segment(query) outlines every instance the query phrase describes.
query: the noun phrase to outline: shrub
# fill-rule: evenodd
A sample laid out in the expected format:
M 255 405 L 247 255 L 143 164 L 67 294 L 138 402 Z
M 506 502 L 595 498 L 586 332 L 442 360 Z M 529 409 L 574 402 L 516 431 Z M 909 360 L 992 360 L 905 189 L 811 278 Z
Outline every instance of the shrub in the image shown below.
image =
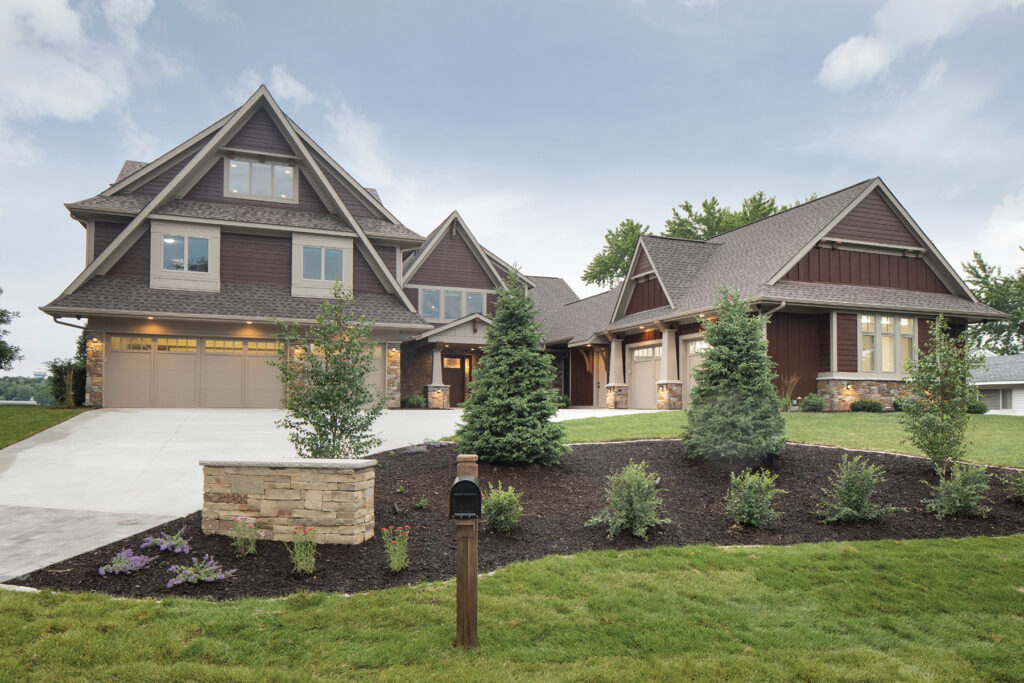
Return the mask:
M 662 504 L 662 499 L 658 496 L 656 488 L 657 474 L 647 471 L 646 462 L 635 463 L 631 460 L 629 464 L 617 472 L 608 475 L 605 493 L 607 506 L 599 513 L 586 522 L 586 526 L 606 523 L 608 527 L 607 538 L 611 540 L 624 530 L 629 530 L 633 535 L 643 539 L 647 539 L 647 529 L 659 525 L 670 523 L 669 519 L 658 518 L 657 510 Z
M 901 412 L 906 411 L 909 405 L 913 399 L 909 397 L 903 396 L 898 396 L 893 399 L 892 411 L 897 412 Z
M 857 455 L 851 460 L 844 452 L 841 462 L 829 479 L 829 488 L 822 490 L 826 497 L 818 504 L 816 512 L 825 523 L 873 520 L 895 510 L 893 506 L 880 506 L 870 501 L 880 483 L 885 482 L 881 466 L 870 464 Z
M 1011 489 L 1011 498 L 1019 502 L 1024 502 L 1024 472 L 1015 472 L 1015 473 L 1004 475 L 1002 478 L 1003 483 Z
M 850 412 L 864 412 L 879 413 L 883 412 L 883 405 L 880 401 L 863 399 L 854 401 L 850 404 Z
M 684 439 L 689 456 L 695 460 L 716 459 L 733 466 L 746 462 L 764 462 L 780 452 L 784 444 L 785 421 L 779 410 L 779 401 L 772 381 L 775 375 L 763 329 L 768 319 L 763 315 L 750 315 L 751 304 L 736 293 L 722 290 L 716 305 L 718 320 L 704 322 L 704 339 L 709 345 L 700 364 L 693 371 L 695 385 L 691 391 L 687 430 Z
M 422 510 L 427 510 L 429 507 L 429 500 L 424 496 L 417 501 L 415 505 L 417 509 Z
M 310 575 L 314 573 L 316 561 L 316 541 L 317 533 L 315 529 L 303 526 L 298 526 L 293 529 L 292 540 L 287 546 L 288 551 L 292 564 L 294 573 Z
M 52 397 L 59 406 L 71 407 L 83 405 L 85 398 L 85 389 L 86 371 L 84 362 L 79 362 L 75 360 L 58 358 L 44 363 L 49 371 L 47 379 Z M 68 380 L 70 376 L 71 382 L 71 395 L 68 394 Z
M 825 401 L 821 396 L 815 393 L 810 393 L 803 397 L 799 405 L 801 412 L 822 412 L 825 406 Z
M 426 408 L 427 402 L 424 396 L 416 394 L 408 397 L 404 399 L 403 404 L 404 408 L 419 409 Z
M 773 508 L 773 500 L 776 495 L 787 493 L 775 486 L 776 475 L 765 470 L 755 471 L 746 469 L 738 474 L 730 472 L 730 486 L 724 501 L 727 515 L 737 524 L 761 528 L 768 527 L 782 515 Z
M 565 394 L 559 394 L 559 406 L 562 408 L 569 408 L 571 405 L 571 400 L 569 396 Z
M 167 570 L 174 575 L 167 583 L 167 589 L 184 583 L 195 584 L 201 582 L 211 582 L 224 580 L 236 573 L 237 570 L 225 571 L 222 566 L 207 554 L 202 559 L 192 558 L 192 565 L 173 565 Z
M 232 531 L 232 543 L 236 556 L 243 557 L 257 554 L 256 544 L 257 536 L 256 524 L 258 520 L 245 517 L 237 517 L 233 518 Z
M 800 381 L 800 377 L 796 375 L 787 375 L 779 378 L 778 386 L 776 387 L 780 404 L 780 410 L 783 412 L 789 412 L 792 407 L 792 397 Z
M 155 558 L 150 556 L 140 555 L 134 554 L 131 548 L 122 548 L 122 550 L 113 557 L 110 563 L 99 568 L 98 573 L 102 576 L 108 574 L 130 574 L 143 569 Z
M 520 494 L 511 486 L 504 488 L 499 480 L 498 486 L 494 487 L 492 483 L 488 482 L 488 490 L 482 501 L 482 510 L 487 528 L 504 533 L 509 533 L 515 525 L 519 523 L 523 515 L 523 508 L 520 501 Z
M 397 573 L 408 567 L 408 543 L 410 527 L 406 525 L 397 527 L 391 526 L 381 529 L 381 536 L 388 559 L 391 572 Z
M 975 399 L 967 404 L 966 412 L 969 414 L 985 414 L 989 411 L 989 407 L 983 400 Z
M 940 476 L 938 485 L 927 484 L 933 491 L 936 497 L 923 500 L 927 510 L 936 514 L 939 519 L 946 517 L 985 517 L 992 508 L 984 504 L 990 477 L 989 473 L 982 467 L 974 467 L 956 463 L 952 467 L 947 477 Z
M 183 526 L 179 531 L 172 535 L 162 531 L 157 537 L 149 536 L 145 537 L 140 545 L 140 549 L 144 549 L 150 547 L 156 547 L 162 551 L 168 551 L 178 554 L 189 554 L 191 549 L 190 539 L 184 537 L 185 527 Z

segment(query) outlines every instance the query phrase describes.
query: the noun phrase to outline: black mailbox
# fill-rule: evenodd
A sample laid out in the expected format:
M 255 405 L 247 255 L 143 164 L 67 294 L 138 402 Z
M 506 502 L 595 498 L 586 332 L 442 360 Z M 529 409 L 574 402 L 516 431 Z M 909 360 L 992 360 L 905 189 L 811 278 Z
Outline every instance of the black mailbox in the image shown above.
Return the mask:
M 482 495 L 479 480 L 475 475 L 459 475 L 454 480 L 450 490 L 450 519 L 473 519 L 481 517 Z

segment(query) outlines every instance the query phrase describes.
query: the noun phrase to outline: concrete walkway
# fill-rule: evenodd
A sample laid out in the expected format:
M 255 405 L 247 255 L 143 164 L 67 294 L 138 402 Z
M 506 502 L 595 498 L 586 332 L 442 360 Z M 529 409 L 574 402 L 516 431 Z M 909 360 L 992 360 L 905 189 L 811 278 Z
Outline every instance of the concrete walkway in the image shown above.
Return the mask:
M 0 582 L 198 510 L 202 505 L 202 472 L 197 462 L 204 459 L 275 460 L 296 457 L 284 431 L 273 424 L 284 414 L 279 410 L 153 409 L 106 409 L 87 412 L 0 451 Z M 383 440 L 382 451 L 452 435 L 461 417 L 461 409 L 442 411 L 385 411 L 376 426 Z M 639 411 L 613 411 L 597 409 L 560 410 L 557 420 L 620 415 Z

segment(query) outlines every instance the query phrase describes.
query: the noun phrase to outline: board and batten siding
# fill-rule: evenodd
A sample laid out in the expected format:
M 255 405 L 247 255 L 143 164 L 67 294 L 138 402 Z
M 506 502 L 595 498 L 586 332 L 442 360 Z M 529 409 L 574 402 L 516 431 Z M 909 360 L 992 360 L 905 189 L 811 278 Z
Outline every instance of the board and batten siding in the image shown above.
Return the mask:
M 221 282 L 240 284 L 291 285 L 291 260 L 292 244 L 290 237 L 265 236 L 221 232 L 220 260 Z
M 857 316 L 851 313 L 836 313 L 836 348 L 837 372 L 858 372 L 858 349 Z
M 213 166 L 189 191 L 184 198 L 191 200 L 284 210 L 307 211 L 317 213 L 328 213 L 328 211 L 306 178 L 304 172 L 300 170 L 298 180 L 298 203 L 266 201 L 237 197 L 225 196 L 224 160 L 220 159 Z
M 294 155 L 294 151 L 265 109 L 261 107 L 250 118 L 227 144 L 228 147 L 275 154 Z
M 820 346 L 822 327 L 828 328 L 830 323 L 828 314 L 797 314 L 780 312 L 773 314 L 767 328 L 769 355 L 777 365 L 776 385 L 780 386 L 787 377 L 794 376 L 798 379 L 792 398 L 800 398 L 817 390 L 817 376 L 821 367 L 821 357 L 825 356 L 826 368 L 829 362 L 830 352 L 827 344 L 824 349 Z
M 434 250 L 428 255 L 426 260 L 410 279 L 409 284 L 424 286 L 471 288 L 483 290 L 494 290 L 494 284 L 459 234 L 453 238 L 449 235 L 444 236 Z
M 782 279 L 791 281 L 814 282 L 895 288 L 913 291 L 937 293 L 951 293 L 923 259 L 899 255 L 815 247 L 798 262 Z
M 627 315 L 668 305 L 668 300 L 657 278 L 652 276 L 641 281 L 634 282 L 631 294 L 625 313 Z
M 876 189 L 847 214 L 826 236 L 831 239 L 842 239 L 905 247 L 922 247 L 920 243 L 886 201 L 880 191 Z

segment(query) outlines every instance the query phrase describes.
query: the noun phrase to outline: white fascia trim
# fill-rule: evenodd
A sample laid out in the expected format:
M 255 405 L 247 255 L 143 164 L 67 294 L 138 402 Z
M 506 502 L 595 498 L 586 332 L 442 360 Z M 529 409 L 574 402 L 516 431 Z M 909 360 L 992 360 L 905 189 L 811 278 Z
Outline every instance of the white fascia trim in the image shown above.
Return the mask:
M 1012 388 L 1024 386 L 1024 380 L 1008 380 L 1006 381 L 973 382 L 973 385 L 990 387 L 1003 386 L 1007 388 Z
M 536 284 L 533 280 L 523 274 L 515 267 L 509 264 L 485 247 L 481 247 L 483 252 L 492 260 L 496 262 L 508 271 L 517 273 L 520 280 L 524 282 L 529 288 L 535 288 Z
M 642 233 L 638 239 L 637 248 L 635 248 L 628 267 L 626 275 L 623 279 L 619 286 L 619 291 L 612 314 L 612 319 L 608 322 L 610 323 L 621 316 L 621 312 L 622 304 L 627 286 L 632 284 L 631 276 L 634 271 L 643 238 Z M 648 260 L 650 258 L 648 253 Z
M 92 316 L 113 317 L 145 317 L 152 316 L 157 319 L 164 318 L 180 320 L 215 321 L 248 321 L 268 323 L 279 321 L 304 324 L 309 323 L 314 323 L 315 319 L 292 318 L 286 317 L 279 318 L 271 317 L 223 315 L 209 315 L 139 310 L 141 311 L 125 310 L 79 309 L 72 309 L 60 307 L 40 307 L 39 310 L 54 318 L 60 318 L 68 316 L 77 316 L 88 317 Z M 374 322 L 372 327 L 379 328 L 419 331 L 432 328 L 428 325 L 396 323 Z
M 458 327 L 474 320 L 477 320 L 490 327 L 494 322 L 489 318 L 479 313 L 475 313 L 431 329 L 415 338 L 417 340 L 428 339 L 436 335 Z

